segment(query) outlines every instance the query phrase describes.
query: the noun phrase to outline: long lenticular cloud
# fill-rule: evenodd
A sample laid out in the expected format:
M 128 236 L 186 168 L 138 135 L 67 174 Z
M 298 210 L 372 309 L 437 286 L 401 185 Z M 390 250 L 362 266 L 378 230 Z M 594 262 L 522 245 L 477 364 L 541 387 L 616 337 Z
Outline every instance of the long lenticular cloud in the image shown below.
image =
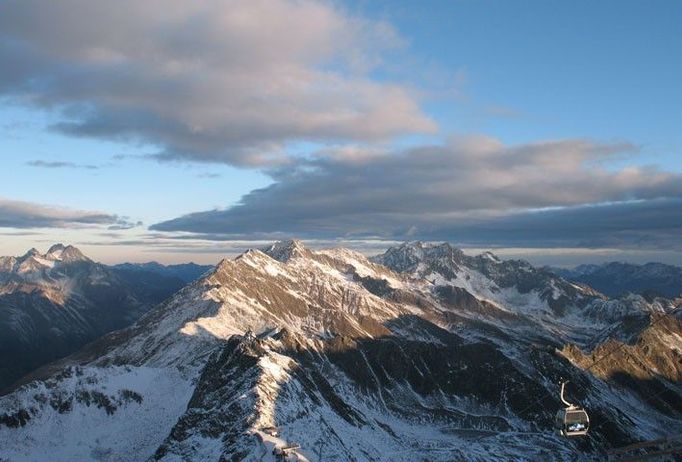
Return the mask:
M 332 152 L 272 171 L 273 184 L 245 195 L 239 203 L 231 208 L 193 213 L 153 225 L 152 230 L 179 231 L 204 235 L 208 239 L 257 235 L 289 235 L 324 238 L 376 237 L 390 239 L 444 239 L 496 245 L 562 246 L 623 245 L 663 245 L 680 226 L 679 218 L 682 207 L 682 176 L 650 168 L 626 168 L 614 171 L 601 166 L 615 156 L 636 153 L 638 148 L 627 144 L 602 144 L 584 140 L 565 140 L 508 146 L 492 138 L 474 137 L 451 141 L 446 145 L 426 146 L 401 152 Z

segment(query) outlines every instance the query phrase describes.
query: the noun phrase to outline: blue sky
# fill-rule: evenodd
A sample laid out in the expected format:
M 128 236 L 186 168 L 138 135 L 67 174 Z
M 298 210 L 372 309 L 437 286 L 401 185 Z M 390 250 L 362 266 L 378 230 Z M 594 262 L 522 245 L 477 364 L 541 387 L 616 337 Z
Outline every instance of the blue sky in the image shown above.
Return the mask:
M 54 3 L 7 1 L 0 8 L 0 56 L 12 71 L 0 81 L 0 152 L 6 172 L 0 185 L 1 254 L 15 254 L 59 240 L 69 240 L 100 260 L 214 261 L 255 241 L 297 234 L 319 245 L 340 242 L 363 250 L 406 239 L 449 240 L 466 247 L 497 249 L 498 253 L 558 264 L 608 260 L 660 260 L 682 264 L 679 212 L 682 139 L 682 69 L 681 2 L 672 1 L 457 1 L 213 2 L 191 7 L 169 0 L 161 16 L 154 1 L 145 6 L 71 0 Z M 566 236 L 541 221 L 587 216 L 596 205 L 614 220 Z M 641 216 L 643 201 L 650 226 L 626 221 Z M 528 215 L 552 209 L 555 215 Z
M 467 76 L 460 86 L 461 98 L 444 102 L 430 101 L 426 106 L 446 132 L 481 132 L 491 134 L 511 144 L 546 139 L 585 137 L 606 140 L 629 140 L 641 145 L 648 156 L 639 162 L 654 162 L 678 171 L 682 166 L 676 155 L 682 146 L 682 134 L 678 122 L 682 117 L 681 99 L 682 63 L 677 58 L 682 47 L 679 29 L 682 5 L 674 1 L 485 1 L 436 1 L 426 2 L 396 1 L 353 2 L 360 11 L 389 20 L 408 37 L 414 59 L 447 76 L 459 70 Z M 418 79 L 422 70 L 412 69 Z
M 0 150 L 8 154 L 6 162 L 13 173 L 3 180 L 3 195 L 33 202 L 66 204 L 70 207 L 88 210 L 102 210 L 150 223 L 182 213 L 188 213 L 202 208 L 224 206 L 238 201 L 244 192 L 268 184 L 268 178 L 257 170 L 238 169 L 224 164 L 159 163 L 144 157 L 155 148 L 97 140 L 74 138 L 52 133 L 45 127 L 50 123 L 43 113 L 9 106 L 0 112 L 4 135 L 0 141 Z M 81 166 L 93 166 L 99 168 L 37 168 L 28 163 L 36 160 L 51 162 L 68 162 Z M 11 191 L 21 192 L 12 196 Z M 23 155 L 8 155 L 18 152 Z

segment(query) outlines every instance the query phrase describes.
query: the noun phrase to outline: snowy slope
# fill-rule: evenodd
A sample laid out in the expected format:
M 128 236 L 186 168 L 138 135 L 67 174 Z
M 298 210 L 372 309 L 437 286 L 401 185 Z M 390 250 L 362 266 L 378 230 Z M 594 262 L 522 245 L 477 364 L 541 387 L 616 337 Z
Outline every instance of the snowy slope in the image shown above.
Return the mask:
M 651 324 L 680 301 L 635 297 L 613 300 L 520 262 L 505 262 L 490 254 L 470 258 L 449 246 L 404 245 L 372 260 L 344 248 L 313 252 L 297 241 L 287 241 L 219 263 L 213 271 L 183 289 L 127 329 L 109 334 L 72 357 L 34 374 L 36 381 L 0 398 L 0 460 L 50 460 L 49 447 L 62 458 L 77 460 L 275 460 L 273 453 L 289 447 L 289 460 L 594 460 L 606 448 L 665 433 L 682 419 L 679 354 L 682 325 L 677 318 Z M 594 422 L 605 423 L 586 439 L 567 441 L 551 432 L 553 416 L 560 405 L 556 388 L 560 377 L 571 379 L 570 396 L 588 407 Z M 623 346 L 623 358 L 586 372 L 593 360 L 624 340 L 638 347 Z M 664 390 L 650 402 L 654 390 Z
M 0 364 L 0 390 L 18 379 L 24 374 L 48 362 L 76 351 L 85 344 L 110 331 L 128 326 L 159 302 L 183 285 L 182 280 L 170 287 L 157 279 L 155 289 L 150 291 L 137 282 L 122 278 L 107 267 L 91 260 L 74 247 L 58 244 L 53 246 L 43 255 L 34 248 L 21 257 L 0 257 L 0 357 L 9 358 Z
M 464 290 L 479 300 L 520 317 L 532 324 L 535 331 L 548 337 L 585 346 L 603 330 L 620 321 L 625 316 L 643 316 L 653 312 L 663 313 L 672 309 L 672 302 L 664 299 L 649 301 L 637 295 L 611 300 L 588 287 L 571 283 L 542 268 L 536 268 L 522 260 L 503 261 L 489 252 L 473 257 L 469 256 L 447 244 L 429 245 L 416 242 L 403 244 L 373 258 L 374 261 L 419 280 L 427 280 L 433 284 L 435 292 L 448 293 L 445 288 L 456 287 Z
M 5 414 L 21 419 L 20 410 L 30 409 L 30 426 L 24 431 L 14 428 L 12 423 L 0 427 L 1 455 L 5 460 L 20 461 L 77 460 L 96 460 L 119 461 L 144 460 L 151 457 L 165 435 L 183 412 L 192 390 L 191 382 L 176 370 L 124 366 L 103 368 L 91 367 L 76 367 L 65 370 L 59 377 L 43 382 L 36 382 L 1 400 Z

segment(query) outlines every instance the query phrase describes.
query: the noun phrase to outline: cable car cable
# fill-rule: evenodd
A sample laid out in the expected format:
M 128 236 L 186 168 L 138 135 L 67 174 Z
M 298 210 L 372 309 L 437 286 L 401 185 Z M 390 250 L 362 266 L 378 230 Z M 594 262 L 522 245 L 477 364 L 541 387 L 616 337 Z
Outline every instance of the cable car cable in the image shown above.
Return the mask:
M 623 342 L 615 348 L 609 353 L 608 353 L 597 360 L 593 362 L 593 364 L 582 370 L 588 371 L 612 354 L 622 349 L 629 344 Z M 675 312 L 680 311 L 682 307 L 677 307 L 668 313 L 664 313 L 657 319 L 649 324 L 648 328 L 652 327 L 657 324 L 662 320 L 666 318 L 667 316 L 675 314 Z
M 664 389 L 653 395 L 643 399 L 643 403 L 648 403 L 664 393 L 673 391 L 668 388 L 664 386 Z M 666 313 L 661 316 L 649 325 L 649 327 L 656 325 L 660 321 L 664 319 L 669 315 L 673 315 L 677 311 L 681 310 L 682 307 L 679 307 L 667 313 Z M 595 427 L 592 431 L 595 431 L 610 422 L 610 420 L 606 420 Z M 594 363 L 588 368 L 583 370 L 587 371 L 592 368 L 597 362 L 601 362 L 604 358 L 603 356 L 600 360 Z M 662 326 L 668 333 L 672 334 L 672 332 L 664 325 Z M 620 349 L 620 348 L 612 350 L 612 353 L 614 353 Z M 628 345 L 624 343 L 619 346 Z
M 666 387 L 664 389 L 653 395 L 643 399 L 642 402 L 647 403 L 648 403 L 659 396 L 667 392 L 672 392 L 672 390 Z M 596 426 L 593 430 L 594 431 L 611 422 L 610 420 L 604 420 L 603 422 Z
M 627 346 L 627 343 L 621 343 L 621 344 L 608 353 L 607 353 L 597 360 L 594 360 L 592 364 L 588 367 L 581 370 L 585 372 L 590 370 L 599 363 L 600 363 L 608 357 Z M 651 328 L 669 316 L 673 316 L 678 312 L 682 310 L 682 306 L 679 306 L 667 313 L 663 313 L 660 317 L 649 324 L 646 328 Z M 516 414 L 521 415 L 537 404 L 541 403 L 546 400 L 549 395 L 543 397 L 538 399 L 527 406 Z
M 682 310 L 682 306 L 679 306 L 667 313 L 664 312 L 660 317 L 649 324 L 646 328 L 650 328 L 656 325 L 669 316 L 674 316 Z M 627 343 L 622 343 L 619 347 L 614 349 L 597 360 L 596 360 L 587 368 L 581 371 L 589 371 L 597 364 L 601 362 L 609 356 L 621 350 Z M 537 404 L 539 404 L 546 400 L 549 395 L 547 395 L 536 400 L 528 405 L 523 409 L 515 414 L 520 417 L 531 408 Z M 665 392 L 671 390 L 665 389 L 644 400 L 645 403 L 659 396 Z M 590 431 L 594 432 L 610 421 L 606 420 Z M 542 432 L 528 432 L 531 433 L 535 433 L 542 434 Z M 502 434 L 507 433 L 499 431 L 498 434 Z

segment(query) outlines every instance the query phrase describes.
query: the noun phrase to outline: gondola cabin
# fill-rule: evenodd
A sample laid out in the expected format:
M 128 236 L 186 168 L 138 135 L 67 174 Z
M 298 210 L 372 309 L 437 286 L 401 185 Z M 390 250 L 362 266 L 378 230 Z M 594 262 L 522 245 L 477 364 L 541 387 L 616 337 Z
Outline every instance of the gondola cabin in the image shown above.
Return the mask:
M 557 412 L 555 420 L 555 426 L 561 435 L 567 437 L 582 436 L 587 435 L 589 427 L 589 417 L 586 411 L 582 408 L 572 404 L 564 398 L 565 386 L 568 382 L 565 381 L 561 383 L 560 398 L 566 407 Z
M 581 408 L 575 407 L 568 407 L 570 408 L 561 409 L 557 412 L 556 417 L 555 426 L 561 435 L 567 437 L 582 436 L 587 435 L 589 428 L 589 418 L 587 412 Z

